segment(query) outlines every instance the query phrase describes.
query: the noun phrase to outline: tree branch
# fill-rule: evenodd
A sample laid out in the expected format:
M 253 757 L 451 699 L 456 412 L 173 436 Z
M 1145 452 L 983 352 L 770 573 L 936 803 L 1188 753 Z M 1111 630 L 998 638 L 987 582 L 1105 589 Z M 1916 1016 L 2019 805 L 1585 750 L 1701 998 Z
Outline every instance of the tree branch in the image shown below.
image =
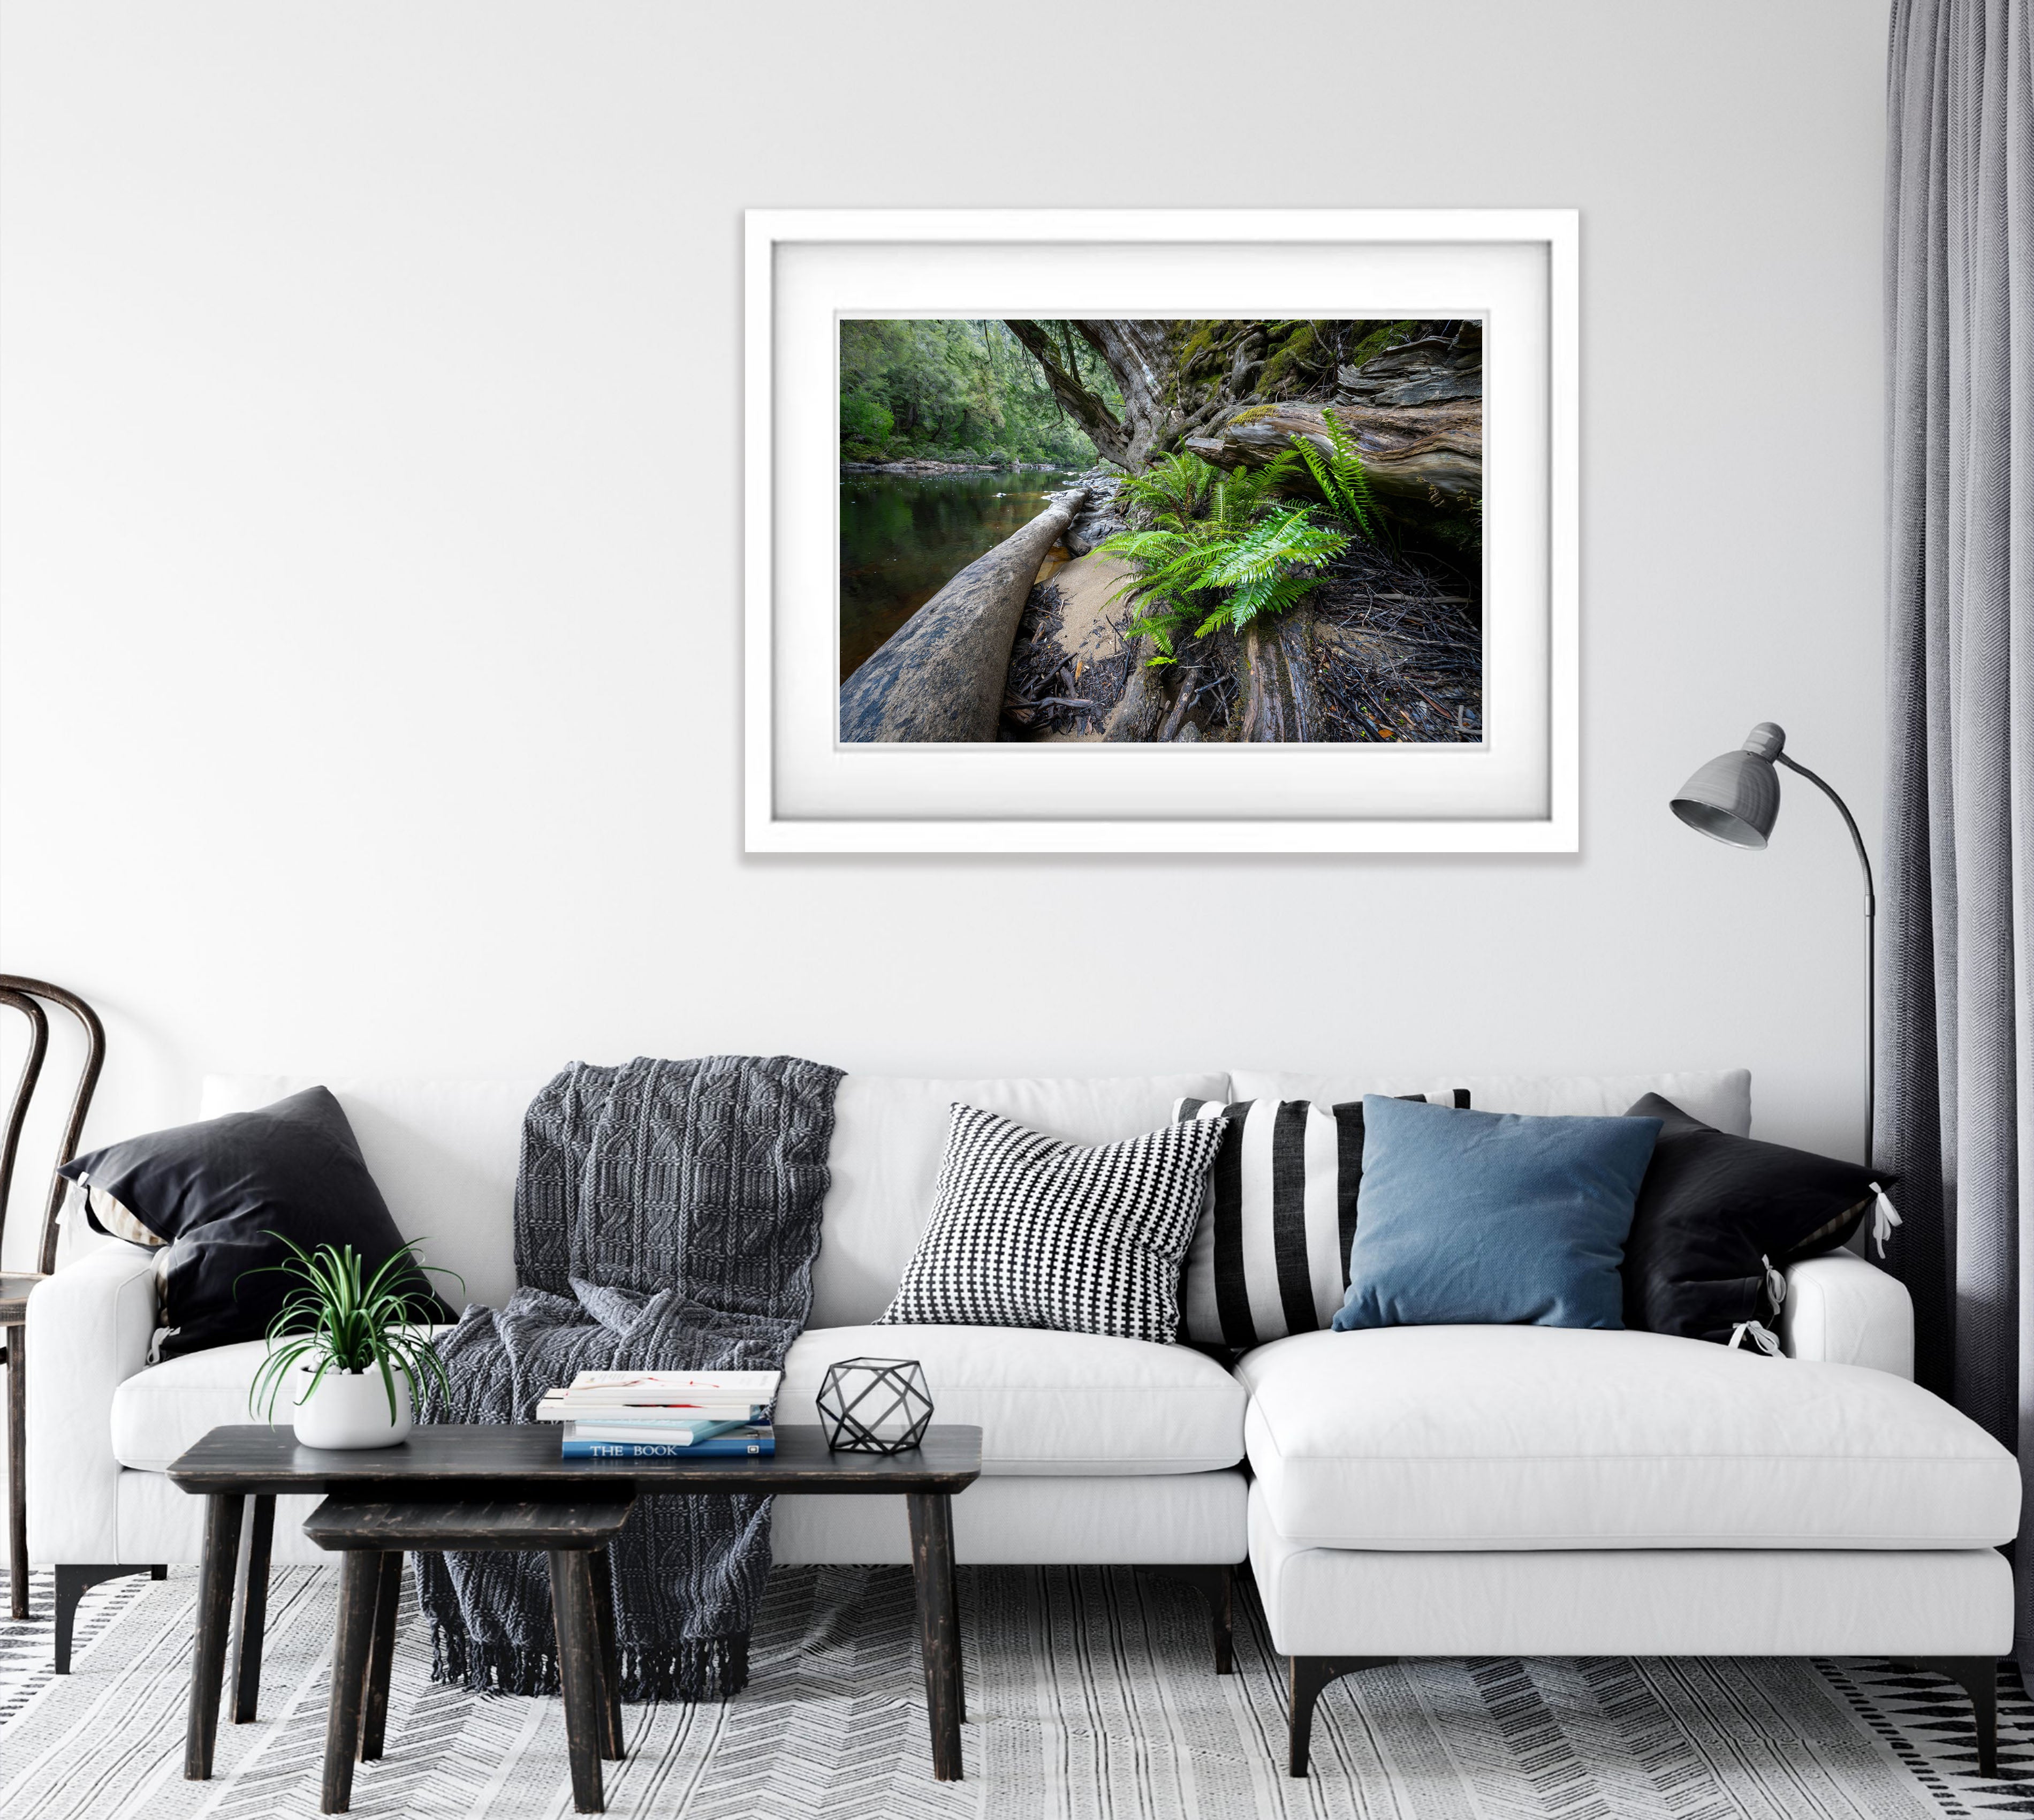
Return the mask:
M 1121 463 L 1129 445 L 1125 427 L 1113 417 L 1103 399 L 1082 383 L 1077 370 L 1069 370 L 1045 325 L 1034 321 L 1005 319 L 1005 325 L 1037 361 L 1054 396 L 1082 426 L 1102 455 Z

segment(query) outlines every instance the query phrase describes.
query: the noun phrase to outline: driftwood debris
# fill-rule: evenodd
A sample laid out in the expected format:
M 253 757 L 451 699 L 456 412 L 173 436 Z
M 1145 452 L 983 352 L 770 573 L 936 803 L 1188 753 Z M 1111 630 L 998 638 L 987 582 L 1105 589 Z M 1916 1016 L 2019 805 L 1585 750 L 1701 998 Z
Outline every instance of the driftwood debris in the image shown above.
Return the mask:
M 1330 738 L 1437 742 L 1474 741 L 1482 737 L 1482 646 L 1478 622 L 1458 598 L 1435 589 L 1424 594 L 1379 591 L 1350 580 L 1326 587 L 1309 601 L 1314 679 L 1327 717 Z
M 1130 666 L 1130 655 L 1116 636 L 1115 651 L 1098 656 L 1091 642 L 1068 646 L 1066 596 L 1057 579 L 1034 586 L 1020 621 L 1006 679 L 999 739 L 1015 741 L 1095 734 L 1120 696 Z
M 1198 666 L 1184 671 L 1177 679 L 1173 705 L 1158 734 L 1158 742 L 1165 743 L 1179 740 L 1184 728 L 1192 725 L 1187 719 L 1200 677 Z
M 1017 625 L 1041 562 L 1088 499 L 1085 487 L 1056 494 L 1045 510 L 955 576 L 842 685 L 839 736 L 843 741 L 994 741 Z
M 1124 693 L 1105 722 L 1102 738 L 1111 742 L 1146 742 L 1150 741 L 1169 707 L 1165 695 L 1144 660 L 1150 647 L 1148 640 L 1139 639 L 1133 647 L 1135 656 Z

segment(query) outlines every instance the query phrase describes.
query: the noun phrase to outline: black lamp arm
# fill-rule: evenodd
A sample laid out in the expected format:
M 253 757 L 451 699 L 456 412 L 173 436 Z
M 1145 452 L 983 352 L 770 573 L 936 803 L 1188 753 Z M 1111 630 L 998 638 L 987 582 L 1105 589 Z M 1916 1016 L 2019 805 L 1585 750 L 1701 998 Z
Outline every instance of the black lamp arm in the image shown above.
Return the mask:
M 1814 784 L 1834 805 L 1851 836 L 1864 880 L 1866 932 L 1867 1067 L 1864 1154 L 1867 1167 L 1875 1166 L 1875 887 L 1868 854 L 1856 823 L 1841 796 L 1819 776 L 1781 752 L 1776 755 L 1776 762 Z
M 1824 780 L 1806 767 L 1801 765 L 1783 752 L 1777 755 L 1776 762 L 1807 779 L 1824 793 L 1836 807 L 1852 840 L 1864 880 L 1868 916 L 1875 910 L 1875 893 L 1872 870 L 1867 849 L 1856 821 L 1841 796 Z

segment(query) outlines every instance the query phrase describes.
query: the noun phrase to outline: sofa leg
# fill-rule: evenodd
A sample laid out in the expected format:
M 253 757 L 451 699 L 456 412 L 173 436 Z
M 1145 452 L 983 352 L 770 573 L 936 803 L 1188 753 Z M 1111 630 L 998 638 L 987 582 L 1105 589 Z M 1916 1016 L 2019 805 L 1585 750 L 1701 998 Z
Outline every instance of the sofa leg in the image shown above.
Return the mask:
M 1142 1564 L 1137 1570 L 1190 1585 L 1203 1594 L 1210 1609 L 1213 1651 L 1217 1675 L 1227 1676 L 1233 1673 L 1233 1617 L 1236 1570 L 1232 1565 L 1167 1564 Z
M 1289 1776 L 1304 1778 L 1308 1773 L 1311 1730 L 1315 1706 L 1321 1692 L 1331 1682 L 1351 1672 L 1394 1664 L 1396 1657 L 1314 1657 L 1293 1655 L 1289 1660 Z
M 54 1672 L 60 1675 L 69 1673 L 75 1614 L 82 1594 L 92 1586 L 108 1579 L 146 1572 L 156 1579 L 167 1578 L 167 1566 L 144 1567 L 122 1564 L 59 1564 L 55 1567 L 54 1638 Z
M 1946 1676 L 1958 1683 L 1968 1694 L 1973 1709 L 1979 1774 L 1994 1778 L 1998 1773 L 1997 1747 L 1997 1662 L 1990 1657 L 1972 1658 L 1912 1658 L 1912 1666 Z

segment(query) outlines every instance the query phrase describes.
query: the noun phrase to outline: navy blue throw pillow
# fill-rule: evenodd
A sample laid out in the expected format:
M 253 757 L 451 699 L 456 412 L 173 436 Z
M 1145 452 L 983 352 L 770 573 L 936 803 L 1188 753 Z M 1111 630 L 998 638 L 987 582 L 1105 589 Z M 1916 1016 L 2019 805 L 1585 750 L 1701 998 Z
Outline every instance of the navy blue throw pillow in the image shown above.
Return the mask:
M 1469 1111 L 1366 1095 L 1364 1170 L 1347 1297 L 1333 1325 L 1338 1331 L 1408 1325 L 1522 1324 L 1612 1330 L 1623 1327 L 1621 1262 L 1642 1181 L 1662 1122 L 1655 1116 L 1533 1116 Z
M 353 1246 L 370 1276 L 400 1249 L 403 1240 L 364 1161 L 344 1111 L 328 1090 L 319 1086 L 253 1112 L 230 1115 L 118 1142 L 65 1165 L 61 1173 L 113 1198 L 137 1224 L 169 1246 L 156 1357 L 165 1358 L 261 1337 L 295 1285 L 278 1274 L 246 1274 L 289 1258 L 278 1234 L 310 1251 L 321 1244 Z M 421 1300 L 431 1294 L 420 1272 L 412 1285 Z M 457 1318 L 440 1302 L 438 1319 Z

